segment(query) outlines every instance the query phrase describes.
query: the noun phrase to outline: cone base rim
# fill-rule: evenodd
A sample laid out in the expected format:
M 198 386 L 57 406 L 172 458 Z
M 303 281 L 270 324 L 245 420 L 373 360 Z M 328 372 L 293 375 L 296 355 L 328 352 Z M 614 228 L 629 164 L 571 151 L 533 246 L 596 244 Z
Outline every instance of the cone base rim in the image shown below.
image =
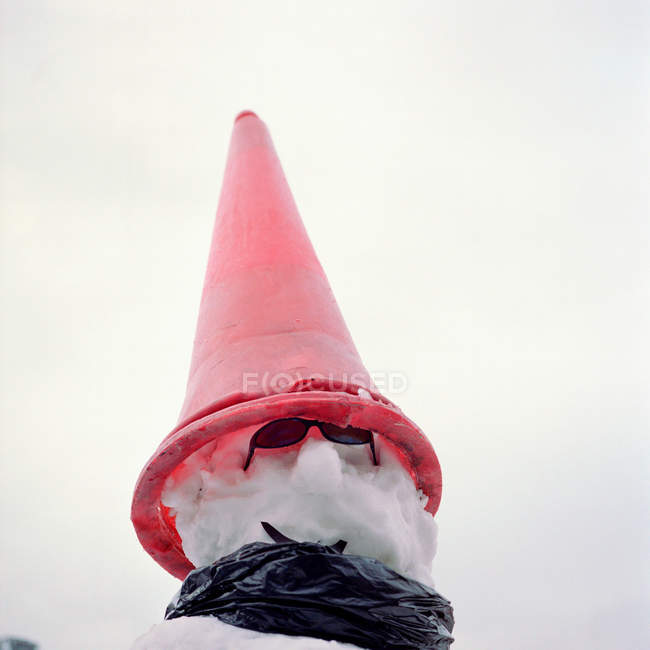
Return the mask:
M 369 429 L 379 435 L 385 436 L 403 455 L 415 484 L 429 499 L 425 509 L 434 516 L 439 506 L 442 486 L 440 466 L 433 447 L 421 430 L 398 409 L 387 404 L 343 392 L 311 391 L 312 392 L 276 394 L 232 405 L 195 419 L 175 430 L 164 440 L 142 470 L 137 482 L 132 503 L 131 518 L 138 537 L 145 550 L 167 571 L 181 580 L 195 567 L 183 553 L 180 538 L 161 501 L 162 490 L 169 475 L 190 455 L 217 438 L 235 434 L 243 428 L 284 417 L 298 416 L 329 421 L 342 426 L 350 425 Z

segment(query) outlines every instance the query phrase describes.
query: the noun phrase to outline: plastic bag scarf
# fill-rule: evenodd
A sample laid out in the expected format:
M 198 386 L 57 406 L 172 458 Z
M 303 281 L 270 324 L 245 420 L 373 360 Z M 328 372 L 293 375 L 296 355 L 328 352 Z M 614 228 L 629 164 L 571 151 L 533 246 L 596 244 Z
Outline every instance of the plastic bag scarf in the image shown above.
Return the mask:
M 350 643 L 363 648 L 391 650 L 447 650 L 452 642 L 453 612 L 449 601 L 422 583 L 402 576 L 374 558 L 342 554 L 339 549 L 315 543 L 290 541 L 274 544 L 254 542 L 210 565 L 190 572 L 166 611 L 165 619 L 187 616 L 214 616 L 228 624 L 261 632 L 313 637 Z

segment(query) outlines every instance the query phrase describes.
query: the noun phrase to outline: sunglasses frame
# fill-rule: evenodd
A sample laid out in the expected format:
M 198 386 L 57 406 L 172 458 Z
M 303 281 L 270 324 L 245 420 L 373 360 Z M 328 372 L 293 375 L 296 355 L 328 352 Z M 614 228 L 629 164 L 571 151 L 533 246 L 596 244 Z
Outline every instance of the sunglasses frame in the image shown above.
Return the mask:
M 250 465 L 256 448 L 267 449 L 273 449 L 291 446 L 302 441 L 313 426 L 317 427 L 323 437 L 332 442 L 339 444 L 358 445 L 369 444 L 372 452 L 374 466 L 378 464 L 374 442 L 374 435 L 372 431 L 364 429 L 358 429 L 361 431 L 366 431 L 369 435 L 369 441 L 365 442 L 343 442 L 333 439 L 327 435 L 321 425 L 326 425 L 339 426 L 328 422 L 307 419 L 296 417 L 281 418 L 265 424 L 253 434 L 250 442 L 248 455 L 243 470 L 246 471 Z M 256 444 L 257 437 L 261 434 L 266 427 L 272 424 L 287 421 L 297 421 L 305 424 L 305 430 L 301 437 L 296 441 L 271 447 L 267 447 Z

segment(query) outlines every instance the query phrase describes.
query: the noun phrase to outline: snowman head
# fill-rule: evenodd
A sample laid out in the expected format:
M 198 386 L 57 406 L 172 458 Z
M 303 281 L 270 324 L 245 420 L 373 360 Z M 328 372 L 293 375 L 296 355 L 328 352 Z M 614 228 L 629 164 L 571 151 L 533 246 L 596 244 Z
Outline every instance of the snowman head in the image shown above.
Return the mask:
M 250 542 L 271 540 L 259 522 L 268 522 L 293 539 L 333 545 L 342 538 L 348 542 L 346 553 L 374 557 L 400 573 L 431 584 L 431 566 L 436 546 L 436 526 L 432 515 L 426 510 L 427 498 L 415 486 L 409 473 L 400 460 L 400 451 L 378 435 L 375 447 L 378 464 L 374 462 L 369 444 L 345 444 L 325 438 L 318 427 L 310 426 L 299 441 L 285 446 L 255 448 L 254 461 L 245 466 L 257 431 L 219 444 L 213 443 L 187 459 L 166 482 L 162 500 L 179 536 L 185 556 L 197 567 L 208 564 Z

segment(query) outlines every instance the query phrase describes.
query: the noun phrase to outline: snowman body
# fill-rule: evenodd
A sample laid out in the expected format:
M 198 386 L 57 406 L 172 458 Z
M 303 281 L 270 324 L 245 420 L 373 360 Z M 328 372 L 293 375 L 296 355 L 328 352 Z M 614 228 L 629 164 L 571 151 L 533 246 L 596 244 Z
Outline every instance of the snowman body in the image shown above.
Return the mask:
M 346 554 L 372 558 L 402 577 L 432 587 L 431 568 L 436 546 L 435 514 L 441 499 L 442 480 L 439 462 L 427 437 L 406 415 L 380 392 L 360 358 L 299 215 L 266 126 L 253 112 L 243 111 L 235 121 L 207 267 L 186 394 L 177 425 L 165 438 L 139 475 L 130 516 L 143 547 L 164 569 L 183 580 L 194 567 L 207 567 L 252 542 L 273 543 L 260 524 L 267 522 L 295 541 L 331 546 L 344 539 Z M 297 627 L 284 635 L 262 633 L 222 622 L 216 615 L 165 620 L 135 642 L 133 650 L 260 647 L 305 648 L 345 647 L 334 630 L 308 629 L 303 637 Z M 262 427 L 289 419 L 315 424 L 299 441 L 256 449 L 249 467 L 251 447 Z M 359 432 L 369 439 L 352 442 L 327 435 L 328 427 Z M 450 628 L 450 613 L 443 614 Z

